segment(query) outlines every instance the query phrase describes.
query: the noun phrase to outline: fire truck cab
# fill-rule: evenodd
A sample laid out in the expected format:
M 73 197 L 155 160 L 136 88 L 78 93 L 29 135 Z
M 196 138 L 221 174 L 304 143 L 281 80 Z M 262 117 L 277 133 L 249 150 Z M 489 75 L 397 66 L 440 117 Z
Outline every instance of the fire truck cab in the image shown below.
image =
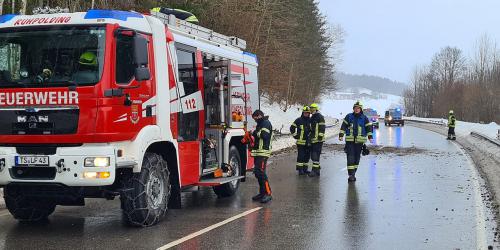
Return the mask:
M 36 221 L 47 218 L 58 205 L 85 205 L 85 198 L 120 198 L 125 221 L 134 226 L 150 226 L 159 222 L 170 208 L 181 208 L 181 191 L 209 185 L 219 197 L 231 196 L 236 192 L 247 171 L 254 164 L 246 145 L 240 143 L 245 131 L 256 126 L 250 115 L 259 105 L 257 66 L 257 56 L 244 51 L 247 42 L 239 38 L 226 36 L 162 13 L 141 14 L 134 12 L 107 10 L 89 10 L 88 12 L 33 15 L 0 15 L 0 187 L 4 187 L 4 196 L 7 208 L 17 220 Z

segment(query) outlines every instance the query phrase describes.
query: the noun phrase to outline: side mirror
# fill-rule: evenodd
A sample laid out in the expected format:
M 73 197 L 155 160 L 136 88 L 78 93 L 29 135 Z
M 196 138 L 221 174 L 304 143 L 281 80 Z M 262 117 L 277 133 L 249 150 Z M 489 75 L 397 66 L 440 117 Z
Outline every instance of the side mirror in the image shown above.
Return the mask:
M 149 80 L 151 77 L 150 73 L 149 68 L 145 67 L 137 67 L 135 70 L 135 78 L 138 82 L 139 81 Z
M 122 28 L 118 28 L 115 32 L 115 36 L 120 37 L 126 38 L 127 42 L 131 42 L 133 46 L 133 63 L 136 67 L 134 73 L 135 80 L 138 82 L 151 79 L 151 75 L 148 66 L 149 61 L 148 60 L 148 43 L 147 39 L 142 36 L 135 31 L 130 29 Z
M 134 59 L 136 67 L 134 76 L 137 81 L 141 81 L 148 80 L 152 77 L 151 76 L 148 66 L 148 42 L 145 38 L 141 36 L 136 34 L 134 37 Z
M 135 64 L 139 67 L 147 66 L 148 64 L 148 42 L 145 38 L 140 35 L 136 34 L 134 37 L 133 41 L 134 45 L 134 58 Z

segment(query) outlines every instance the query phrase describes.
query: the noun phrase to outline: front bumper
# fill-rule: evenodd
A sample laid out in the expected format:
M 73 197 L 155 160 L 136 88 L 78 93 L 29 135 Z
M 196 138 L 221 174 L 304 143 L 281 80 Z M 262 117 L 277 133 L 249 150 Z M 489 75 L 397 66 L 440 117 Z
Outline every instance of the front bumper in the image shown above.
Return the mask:
M 113 184 L 116 174 L 116 151 L 114 147 L 107 145 L 84 145 L 80 146 L 72 147 L 57 147 L 55 154 L 47 155 L 49 158 L 49 167 L 40 167 L 36 166 L 30 167 L 17 167 L 15 163 L 15 157 L 26 155 L 24 154 L 19 154 L 15 147 L 0 147 L 0 187 L 12 183 L 58 183 L 70 186 L 104 186 Z M 89 157 L 109 157 L 110 163 L 108 167 L 84 167 L 84 160 Z M 107 172 L 110 176 L 106 178 L 84 178 L 84 172 Z

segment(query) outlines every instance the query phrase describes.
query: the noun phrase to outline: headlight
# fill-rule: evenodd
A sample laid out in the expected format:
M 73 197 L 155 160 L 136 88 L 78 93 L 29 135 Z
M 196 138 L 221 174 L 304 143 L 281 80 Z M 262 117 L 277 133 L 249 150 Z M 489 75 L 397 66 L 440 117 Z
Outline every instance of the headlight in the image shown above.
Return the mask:
M 388 117 L 388 120 L 392 120 L 392 117 Z
M 110 164 L 110 158 L 108 157 L 88 157 L 90 158 L 85 158 L 84 165 L 86 167 L 108 167 Z

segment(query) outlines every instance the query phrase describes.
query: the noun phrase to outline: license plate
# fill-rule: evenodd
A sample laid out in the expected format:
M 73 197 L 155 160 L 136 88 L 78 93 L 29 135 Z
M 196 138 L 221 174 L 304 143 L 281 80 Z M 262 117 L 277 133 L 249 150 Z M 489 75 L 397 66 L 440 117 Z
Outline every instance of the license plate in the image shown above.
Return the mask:
M 18 166 L 49 166 L 49 157 L 47 156 L 16 156 L 15 159 L 15 165 Z

